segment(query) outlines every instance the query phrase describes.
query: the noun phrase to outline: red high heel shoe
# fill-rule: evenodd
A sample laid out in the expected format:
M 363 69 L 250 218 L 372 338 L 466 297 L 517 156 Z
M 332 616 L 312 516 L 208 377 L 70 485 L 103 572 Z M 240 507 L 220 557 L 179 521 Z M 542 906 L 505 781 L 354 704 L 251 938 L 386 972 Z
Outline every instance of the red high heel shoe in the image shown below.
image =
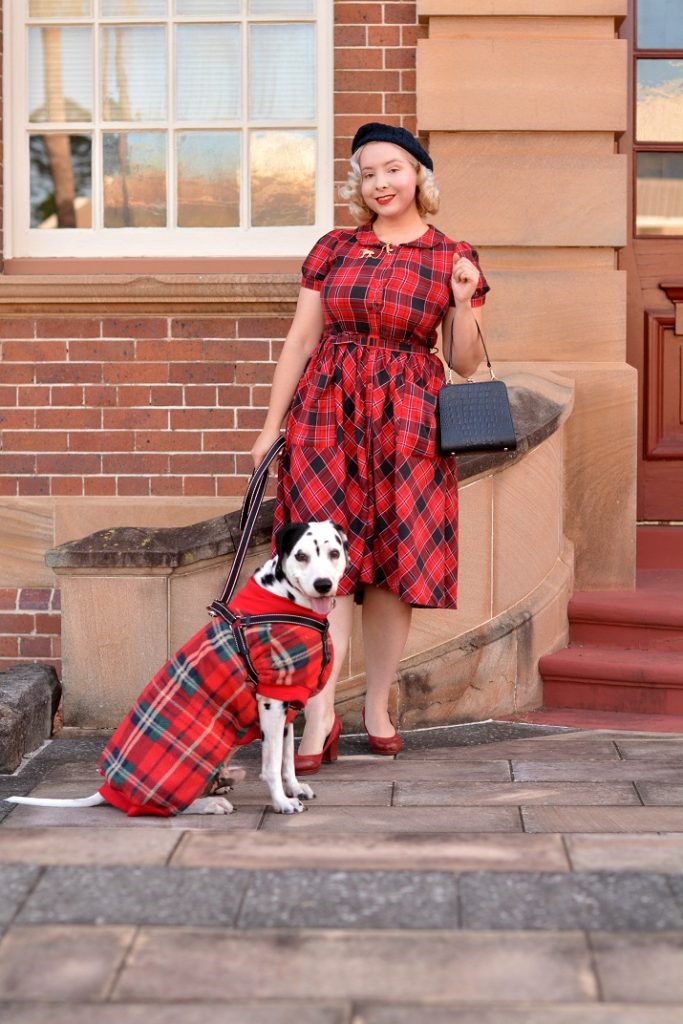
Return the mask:
M 368 732 L 365 720 L 365 708 L 362 708 L 362 714 L 363 724 L 368 737 L 370 748 L 373 753 L 381 755 L 394 755 L 399 753 L 403 748 L 403 743 L 401 738 L 397 731 L 392 737 L 375 737 Z
M 294 758 L 295 775 L 315 774 L 319 771 L 322 762 L 331 763 L 337 760 L 339 740 L 342 732 L 342 720 L 336 713 L 331 731 L 326 738 L 320 754 L 306 754 L 302 755 L 295 753 Z

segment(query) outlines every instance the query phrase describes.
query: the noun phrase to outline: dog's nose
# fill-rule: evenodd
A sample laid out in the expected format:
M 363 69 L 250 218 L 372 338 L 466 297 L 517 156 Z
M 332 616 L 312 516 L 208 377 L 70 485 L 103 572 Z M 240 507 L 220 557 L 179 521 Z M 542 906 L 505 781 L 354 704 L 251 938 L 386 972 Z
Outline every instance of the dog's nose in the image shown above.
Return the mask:
M 333 584 L 331 579 L 327 578 L 319 578 L 314 581 L 314 587 L 317 592 L 322 595 L 327 594 L 332 588 Z

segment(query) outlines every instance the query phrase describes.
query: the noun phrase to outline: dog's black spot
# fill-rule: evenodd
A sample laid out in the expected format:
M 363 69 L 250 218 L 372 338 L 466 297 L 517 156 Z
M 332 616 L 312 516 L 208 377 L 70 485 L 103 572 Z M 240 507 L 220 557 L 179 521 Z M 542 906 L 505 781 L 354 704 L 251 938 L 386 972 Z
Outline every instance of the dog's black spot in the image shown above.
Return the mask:
M 290 601 L 295 602 L 295 595 L 291 590 L 287 589 L 286 594 L 287 597 Z
M 301 538 L 306 534 L 309 529 L 309 523 L 293 522 L 282 526 L 277 532 L 275 538 L 276 550 L 279 560 L 284 560 L 291 552 Z
M 260 583 L 265 586 L 272 586 L 275 581 L 275 575 L 272 573 L 267 573 L 260 578 Z
M 271 708 L 271 704 L 268 702 L 264 702 L 263 706 L 265 710 L 270 710 Z

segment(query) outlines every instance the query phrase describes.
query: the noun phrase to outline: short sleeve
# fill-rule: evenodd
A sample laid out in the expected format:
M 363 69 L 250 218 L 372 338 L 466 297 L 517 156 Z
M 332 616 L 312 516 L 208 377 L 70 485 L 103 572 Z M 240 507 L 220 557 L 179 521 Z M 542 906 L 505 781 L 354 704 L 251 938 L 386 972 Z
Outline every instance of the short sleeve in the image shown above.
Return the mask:
M 332 265 L 335 255 L 335 251 L 340 240 L 340 232 L 332 231 L 321 237 L 316 243 L 304 261 L 302 268 L 301 286 L 312 290 L 321 291 L 324 280 Z
M 472 307 L 481 307 L 485 302 L 485 295 L 491 290 L 482 271 L 479 262 L 478 252 L 468 242 L 458 242 L 455 247 L 455 252 L 457 257 L 464 256 L 473 262 L 479 272 L 479 281 L 470 301 Z M 449 305 L 454 306 L 454 299 L 449 285 Z

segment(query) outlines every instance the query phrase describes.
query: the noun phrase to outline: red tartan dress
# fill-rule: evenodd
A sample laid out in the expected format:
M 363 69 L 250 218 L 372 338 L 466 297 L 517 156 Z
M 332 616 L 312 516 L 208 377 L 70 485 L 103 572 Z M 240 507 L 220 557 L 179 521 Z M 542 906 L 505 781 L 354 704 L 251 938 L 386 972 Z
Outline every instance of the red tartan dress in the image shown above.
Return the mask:
M 436 441 L 436 396 L 444 381 L 443 364 L 433 351 L 437 328 L 453 301 L 450 284 L 454 255 L 465 256 L 478 265 L 476 253 L 467 242 L 454 242 L 432 226 L 419 238 L 386 251 L 370 224 L 354 230 L 336 229 L 321 237 L 303 264 L 301 286 L 321 291 L 324 319 L 323 335 L 307 366 L 292 401 L 280 465 L 275 528 L 290 520 L 333 519 L 345 528 L 350 540 L 349 566 L 337 592 L 342 595 L 360 592 L 366 584 L 388 589 L 410 606 L 455 608 L 457 596 L 457 482 L 455 458 L 439 456 Z M 489 288 L 482 274 L 471 305 L 481 305 Z
M 256 695 L 279 699 L 301 709 L 326 684 L 333 661 L 322 668 L 322 639 L 318 630 L 291 624 L 267 623 L 244 628 L 250 657 L 259 679 L 256 687 L 249 679 L 228 623 L 216 617 L 184 644 L 148 684 L 101 754 L 98 771 L 107 779 L 99 791 L 106 801 L 130 815 L 172 815 L 186 808 L 205 791 L 207 784 L 234 746 L 245 745 L 260 736 Z M 252 578 L 228 605 L 233 612 L 247 615 L 283 613 L 305 616 L 324 623 L 325 617 L 265 590 Z

